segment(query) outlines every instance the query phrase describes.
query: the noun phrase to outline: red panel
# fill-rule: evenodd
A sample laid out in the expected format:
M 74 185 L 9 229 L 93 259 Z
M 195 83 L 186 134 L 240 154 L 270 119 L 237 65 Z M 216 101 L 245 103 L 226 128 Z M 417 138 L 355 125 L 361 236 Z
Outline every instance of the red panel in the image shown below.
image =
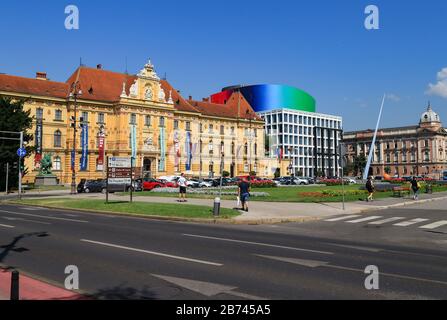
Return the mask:
M 212 103 L 221 104 L 226 104 L 226 103 L 232 95 L 233 91 L 229 90 L 221 92 L 211 95 L 211 101 Z

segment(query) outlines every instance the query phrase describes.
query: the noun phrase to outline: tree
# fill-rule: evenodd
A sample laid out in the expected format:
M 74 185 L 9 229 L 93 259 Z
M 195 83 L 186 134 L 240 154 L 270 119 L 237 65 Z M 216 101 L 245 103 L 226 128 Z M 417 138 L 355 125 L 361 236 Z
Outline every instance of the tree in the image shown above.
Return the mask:
M 359 156 L 354 156 L 353 161 L 353 171 L 357 176 L 360 172 L 360 175 L 364 170 L 366 166 L 367 162 L 365 155 L 361 155 Z
M 230 173 L 227 171 L 223 171 L 222 174 L 223 177 L 225 178 L 230 176 Z
M 384 172 L 389 175 L 390 173 L 391 175 L 391 168 L 388 166 L 384 168 Z
M 30 111 L 24 111 L 24 100 L 15 100 L 0 95 L 0 131 L 17 132 L 24 131 L 24 142 L 26 143 L 32 140 L 33 136 L 27 132 L 32 128 L 33 119 L 30 115 Z M 17 155 L 17 151 L 20 145 L 19 141 L 17 140 L 0 139 L 0 186 L 1 190 L 5 190 L 6 174 L 6 163 L 9 163 L 9 186 L 16 187 L 18 186 L 18 163 L 19 159 Z M 0 136 L 7 138 L 20 138 L 16 135 L 1 132 Z M 26 147 L 27 151 L 27 158 L 34 151 L 34 147 Z M 28 172 L 27 168 L 23 168 L 23 163 L 21 165 L 24 173 Z
M 280 172 L 280 168 L 276 168 L 274 175 L 274 177 L 275 179 L 280 177 L 281 173 Z

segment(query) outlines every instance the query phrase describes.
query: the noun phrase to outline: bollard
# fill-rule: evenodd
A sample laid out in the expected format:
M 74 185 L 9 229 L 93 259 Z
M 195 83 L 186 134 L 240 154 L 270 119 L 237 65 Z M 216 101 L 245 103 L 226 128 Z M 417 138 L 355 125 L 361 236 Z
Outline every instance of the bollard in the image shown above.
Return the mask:
M 11 280 L 11 285 L 10 300 L 18 301 L 19 299 L 19 272 L 17 271 L 12 271 Z
M 219 197 L 216 197 L 214 201 L 214 207 L 213 212 L 214 216 L 219 216 L 220 214 L 220 201 L 221 201 Z

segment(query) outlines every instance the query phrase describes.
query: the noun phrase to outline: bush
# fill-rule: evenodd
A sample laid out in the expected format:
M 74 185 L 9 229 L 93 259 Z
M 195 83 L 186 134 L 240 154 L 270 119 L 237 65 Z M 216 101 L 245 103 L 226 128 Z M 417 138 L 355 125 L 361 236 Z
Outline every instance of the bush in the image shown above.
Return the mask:
M 272 188 L 277 187 L 276 183 L 275 183 L 272 181 L 252 181 L 251 183 L 251 187 L 256 188 Z

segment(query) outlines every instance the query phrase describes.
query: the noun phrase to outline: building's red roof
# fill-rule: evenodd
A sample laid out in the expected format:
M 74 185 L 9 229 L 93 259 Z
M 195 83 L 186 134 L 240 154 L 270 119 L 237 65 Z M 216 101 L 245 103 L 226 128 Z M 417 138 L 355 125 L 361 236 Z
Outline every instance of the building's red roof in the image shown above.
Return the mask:
M 188 102 L 202 113 L 202 114 L 210 116 L 232 118 L 238 118 L 256 120 L 258 121 L 261 120 L 256 114 L 252 108 L 242 94 L 238 92 L 234 92 L 231 96 L 226 102 L 226 104 L 218 104 L 206 101 L 200 101 L 188 100 Z
M 2 74 L 0 74 L 0 91 L 41 96 L 61 98 L 65 98 L 68 96 L 69 86 L 65 83 L 43 80 L 34 79 Z
M 79 67 L 66 82 L 70 85 L 78 80 L 83 93 L 80 99 L 108 102 L 116 102 L 120 100 L 120 96 L 122 92 L 124 81 L 126 84 L 126 94 L 129 94 L 130 87 L 137 78 L 136 76 L 99 69 L 84 67 Z
M 0 91 L 37 95 L 48 97 L 67 98 L 72 83 L 79 81 L 82 92 L 81 99 L 86 100 L 98 101 L 108 103 L 119 102 L 123 87 L 123 83 L 126 83 L 126 94 L 129 95 L 129 91 L 131 86 L 137 78 L 137 76 L 114 72 L 100 69 L 81 66 L 69 78 L 65 83 L 59 82 L 41 80 L 5 75 L 0 75 Z M 238 92 L 234 92 L 224 104 L 217 104 L 206 101 L 185 100 L 175 88 L 166 80 L 161 80 L 161 86 L 165 93 L 167 100 L 172 93 L 172 99 L 177 110 L 185 112 L 200 113 L 208 116 L 260 120 L 243 95 Z

